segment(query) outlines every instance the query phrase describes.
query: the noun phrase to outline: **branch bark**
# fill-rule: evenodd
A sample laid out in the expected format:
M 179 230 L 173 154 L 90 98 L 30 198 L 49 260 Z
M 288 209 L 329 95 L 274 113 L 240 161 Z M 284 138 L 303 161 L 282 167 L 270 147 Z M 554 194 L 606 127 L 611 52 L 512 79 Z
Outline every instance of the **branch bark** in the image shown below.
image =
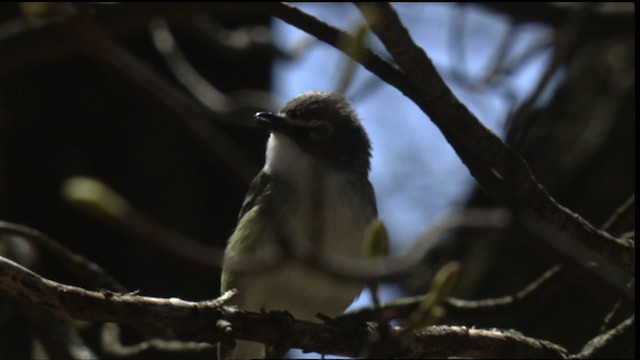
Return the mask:
M 455 326 L 442 326 L 432 327 L 420 332 L 401 336 L 393 336 L 396 328 L 382 331 L 375 326 L 360 326 L 352 324 L 320 324 L 295 320 L 277 313 L 261 314 L 242 311 L 222 305 L 233 295 L 228 293 L 215 300 L 194 302 L 171 298 L 167 299 L 116 293 L 108 291 L 97 292 L 59 283 L 45 278 L 7 259 L 0 257 L 0 287 L 24 300 L 47 307 L 57 313 L 79 320 L 117 322 L 178 330 L 198 340 L 213 343 L 227 339 L 239 339 L 281 344 L 284 339 L 287 346 L 315 352 L 349 356 L 356 356 L 372 349 L 382 348 L 373 339 L 382 339 L 385 351 L 396 357 L 440 357 L 455 356 L 564 358 L 568 356 L 564 348 L 546 341 L 530 338 L 513 331 L 471 329 Z
M 500 183 L 501 193 L 494 195 L 508 195 L 516 205 L 529 209 L 541 216 L 543 220 L 558 229 L 569 234 L 590 249 L 606 257 L 630 275 L 635 274 L 635 260 L 634 243 L 630 240 L 617 238 L 597 229 L 584 219 L 558 203 L 534 177 L 524 159 L 510 147 L 503 143 L 500 138 L 484 126 L 453 94 L 438 73 L 424 50 L 415 44 L 393 8 L 387 3 L 356 4 L 373 30 L 404 72 L 419 96 L 409 96 L 430 118 L 439 128 L 482 186 L 483 178 L 473 173 L 474 168 L 484 169 L 485 173 L 492 172 L 496 175 L 490 187 L 494 189 L 496 181 Z
M 370 26 L 396 61 L 399 67 L 390 63 L 360 44 L 350 35 L 315 18 L 291 5 L 280 3 L 261 3 L 254 6 L 316 37 L 343 52 L 338 39 L 348 39 L 356 53 L 365 55 L 357 57 L 351 52 L 344 52 L 415 102 L 440 130 L 481 186 L 494 195 L 505 198 L 515 205 L 528 209 L 539 215 L 544 222 L 565 233 L 598 254 L 602 255 L 629 275 L 635 274 L 635 247 L 633 241 L 615 237 L 597 229 L 577 214 L 558 203 L 534 177 L 524 159 L 490 130 L 485 127 L 453 94 L 438 73 L 424 50 L 415 44 L 393 8 L 387 3 L 357 4 Z

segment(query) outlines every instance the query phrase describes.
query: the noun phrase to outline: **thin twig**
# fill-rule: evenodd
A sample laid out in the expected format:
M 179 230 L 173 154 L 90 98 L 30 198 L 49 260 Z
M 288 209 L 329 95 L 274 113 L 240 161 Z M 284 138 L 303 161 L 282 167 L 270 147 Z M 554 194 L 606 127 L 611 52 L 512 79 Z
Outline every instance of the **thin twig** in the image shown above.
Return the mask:
M 540 22 L 559 29 L 565 25 L 565 20 L 576 12 L 581 11 L 582 4 L 574 2 L 523 3 L 511 2 L 478 2 L 476 4 L 500 13 L 507 14 L 511 20 L 517 23 L 536 22 Z M 619 34 L 626 34 L 633 33 L 635 26 L 635 8 L 633 3 L 603 3 L 596 7 L 590 9 L 590 16 L 586 26 L 587 36 L 592 37 L 600 36 L 606 33 L 612 36 Z
M 448 41 L 450 58 L 452 64 L 455 64 L 455 71 L 451 72 L 457 82 L 465 82 L 464 75 L 469 73 L 466 49 L 465 34 L 467 22 L 468 7 L 464 4 L 458 4 L 452 7 L 449 21 L 450 27 L 448 31 L 449 37 Z
M 612 347 L 615 354 L 619 356 L 625 356 L 630 354 L 623 351 L 632 352 L 635 345 L 635 314 L 622 322 L 614 328 L 594 338 L 587 343 L 579 353 L 570 356 L 570 358 L 575 359 L 604 358 L 611 358 Z
M 105 31 L 85 17 L 78 15 L 68 18 L 64 23 L 68 35 L 82 51 L 112 66 L 130 79 L 137 85 L 160 99 L 176 113 L 182 122 L 200 142 L 206 146 L 210 153 L 220 159 L 224 160 L 226 165 L 242 180 L 248 184 L 257 172 L 257 167 L 232 140 L 222 132 L 208 116 L 212 114 L 198 103 L 193 101 L 154 71 L 150 66 L 120 45 Z
M 500 48 L 493 61 L 495 67 L 489 71 L 483 77 L 485 83 L 493 83 L 495 79 L 501 76 L 506 76 L 515 72 L 520 68 L 522 68 L 526 63 L 552 46 L 553 40 L 552 34 L 548 33 L 545 33 L 540 35 L 534 40 L 530 46 L 519 54 L 514 56 L 510 60 L 505 59 L 507 50 L 508 44 L 501 44 Z M 516 29 L 513 24 L 509 30 L 509 34 L 505 35 L 504 42 L 510 41 L 515 42 Z
M 453 317 L 461 319 L 467 316 L 481 314 L 489 315 L 509 311 L 515 311 L 525 303 L 534 302 L 537 296 L 545 290 L 554 280 L 562 269 L 562 265 L 556 265 L 548 270 L 538 278 L 521 290 L 515 294 L 496 298 L 477 300 L 465 300 L 452 297 L 446 297 L 443 304 L 447 311 L 447 318 Z M 386 321 L 405 318 L 415 311 L 428 295 L 422 295 L 399 299 L 383 305 L 376 309 L 366 308 L 348 312 L 338 317 L 354 321 Z
M 633 227 L 635 220 L 635 192 L 617 209 L 614 212 L 606 222 L 602 225 L 601 230 L 606 231 L 610 233 L 617 234 L 629 230 L 629 227 Z
M 92 348 L 86 343 L 79 333 L 78 329 L 73 320 L 50 311 L 42 307 L 34 308 L 32 304 L 21 302 L 19 307 L 33 330 L 35 337 L 41 344 L 47 355 L 52 359 L 99 359 Z
M 534 89 L 510 118 L 507 123 L 508 130 L 507 131 L 506 143 L 517 148 L 522 136 L 523 136 L 527 118 L 535 104 L 549 84 L 553 77 L 573 51 L 577 48 L 582 30 L 586 21 L 588 10 L 592 8 L 594 4 L 584 3 L 580 10 L 573 15 L 566 24 L 555 37 L 555 43 L 554 52 L 552 57 Z
M 338 278 L 356 281 L 384 281 L 403 277 L 413 272 L 418 265 L 432 248 L 432 244 L 447 232 L 458 229 L 471 227 L 476 228 L 493 228 L 506 226 L 509 220 L 508 214 L 501 210 L 489 211 L 485 210 L 460 211 L 447 216 L 429 229 L 427 233 L 421 236 L 419 241 L 415 241 L 412 245 L 400 254 L 378 259 L 348 259 L 341 257 L 324 256 L 313 258 L 306 257 L 302 258 L 308 266 L 317 267 L 327 274 Z
M 247 109 L 245 116 L 219 116 L 220 119 L 238 125 L 246 125 L 255 126 L 252 116 L 256 109 L 265 110 L 271 110 L 274 106 L 274 101 L 268 92 L 253 90 L 228 95 L 221 92 L 203 77 L 189 62 L 174 38 L 166 21 L 162 20 L 156 20 L 150 23 L 150 30 L 156 48 L 164 58 L 175 77 L 195 98 L 213 113 L 224 115 L 242 109 Z
M 535 235 L 570 260 L 576 263 L 587 271 L 604 281 L 626 298 L 631 299 L 635 299 L 635 282 L 631 281 L 629 276 L 607 258 L 587 247 L 582 243 L 564 233 L 549 225 L 535 214 L 528 212 L 523 212 L 519 217 L 519 222 L 524 229 Z
M 341 51 L 349 50 L 345 54 L 361 64 L 370 71 L 385 81 L 395 86 L 403 92 L 410 92 L 411 86 L 400 69 L 358 41 L 350 34 L 338 28 L 332 26 L 300 10 L 295 6 L 284 3 L 262 2 L 251 5 L 271 15 L 275 16 L 288 23 L 310 34 Z
M 0 234 L 9 234 L 23 237 L 37 245 L 58 261 L 65 268 L 80 279 L 87 284 L 96 288 L 103 288 L 115 291 L 126 292 L 126 288 L 122 285 L 97 264 L 78 254 L 74 253 L 62 245 L 57 241 L 37 230 L 25 226 L 3 221 L 0 221 Z
M 214 346 L 208 343 L 200 342 L 159 339 L 152 339 L 132 345 L 126 345 L 121 343 L 120 336 L 120 328 L 117 324 L 111 323 L 105 323 L 101 330 L 101 345 L 103 352 L 109 355 L 120 359 L 130 357 L 143 358 L 153 356 L 148 353 L 155 353 L 171 354 L 176 357 L 183 357 L 188 353 L 194 353 L 201 354 L 206 352 L 213 356 L 214 352 L 213 350 Z

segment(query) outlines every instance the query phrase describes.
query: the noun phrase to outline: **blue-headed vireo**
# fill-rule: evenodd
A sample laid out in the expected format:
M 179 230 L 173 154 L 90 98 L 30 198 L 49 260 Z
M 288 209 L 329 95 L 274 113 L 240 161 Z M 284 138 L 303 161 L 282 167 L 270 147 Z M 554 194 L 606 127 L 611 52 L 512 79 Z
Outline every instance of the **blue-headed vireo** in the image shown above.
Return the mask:
M 363 238 L 367 226 L 377 215 L 374 191 L 368 179 L 370 164 L 370 141 L 350 103 L 342 96 L 333 92 L 307 92 L 293 98 L 277 113 L 261 112 L 256 115 L 256 121 L 271 131 L 267 144 L 265 165 L 253 181 L 242 205 L 237 226 L 227 243 L 221 279 L 221 292 L 234 288 L 239 291 L 232 303 L 245 311 L 286 310 L 298 319 L 314 321 L 317 312 L 332 317 L 342 313 L 360 291 L 364 285 L 331 276 L 305 264 L 302 258 L 320 253 L 327 256 L 352 258 L 364 257 Z M 219 349 L 219 356 L 238 358 L 255 358 L 266 356 L 264 344 L 238 340 L 234 349 Z M 238 258 L 268 259 L 289 256 L 276 266 L 249 272 L 229 269 L 229 263 Z

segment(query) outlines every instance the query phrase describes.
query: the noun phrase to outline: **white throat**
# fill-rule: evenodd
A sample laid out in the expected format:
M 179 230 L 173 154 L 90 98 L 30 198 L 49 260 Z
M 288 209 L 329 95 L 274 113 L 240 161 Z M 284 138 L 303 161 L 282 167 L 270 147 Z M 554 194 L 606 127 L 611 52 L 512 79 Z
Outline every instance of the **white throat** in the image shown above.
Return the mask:
M 315 161 L 310 155 L 304 152 L 290 139 L 284 135 L 276 133 L 271 133 L 267 143 L 265 166 L 265 171 L 270 174 L 282 176 L 290 180 L 295 184 L 305 184 L 309 182 L 309 177 L 314 165 Z
M 312 224 L 318 217 L 318 210 L 315 206 L 311 195 L 321 191 L 324 214 L 322 215 L 323 231 L 323 248 L 330 253 L 348 256 L 357 256 L 361 254 L 362 248 L 361 241 L 365 227 L 371 219 L 369 217 L 370 211 L 362 209 L 362 202 L 358 200 L 352 181 L 348 175 L 334 169 L 322 166 L 310 155 L 301 150 L 292 140 L 281 134 L 272 133 L 267 144 L 265 167 L 267 173 L 285 178 L 297 188 L 292 190 L 291 196 L 298 196 L 292 206 L 285 209 L 287 221 L 286 226 L 291 236 L 296 239 L 308 239 Z

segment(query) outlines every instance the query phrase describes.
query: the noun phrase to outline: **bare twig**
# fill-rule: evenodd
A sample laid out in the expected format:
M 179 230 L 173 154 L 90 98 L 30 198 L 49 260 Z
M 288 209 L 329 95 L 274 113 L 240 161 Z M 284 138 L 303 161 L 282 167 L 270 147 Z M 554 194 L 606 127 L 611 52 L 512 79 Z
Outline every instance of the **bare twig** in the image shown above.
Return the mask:
M 135 207 L 125 198 L 98 180 L 87 177 L 73 177 L 66 180 L 62 185 L 61 191 L 63 199 L 79 209 L 102 219 L 107 219 L 125 227 L 129 231 L 136 235 L 135 239 L 144 241 L 149 245 L 166 250 L 174 255 L 196 264 L 214 268 L 220 268 L 223 257 L 223 250 L 205 243 L 200 242 L 158 223 Z
M 635 345 L 635 314 L 622 322 L 614 328 L 594 338 L 585 345 L 579 353 L 570 356 L 570 358 L 575 359 L 604 358 L 612 358 L 611 349 L 615 348 L 613 357 L 620 356 L 627 356 L 632 352 Z
M 531 302 L 535 302 L 536 296 L 543 292 L 553 281 L 562 269 L 562 266 L 556 265 L 548 270 L 538 278 L 520 291 L 513 295 L 509 295 L 497 298 L 478 300 L 466 300 L 450 297 L 445 298 L 443 305 L 447 311 L 447 318 L 455 317 L 461 319 L 465 318 L 471 315 L 486 314 L 494 314 L 509 311 L 515 311 L 525 303 Z M 386 321 L 404 318 L 414 312 L 427 295 L 411 297 L 399 299 L 383 305 L 377 309 L 365 308 L 346 313 L 339 317 L 349 319 L 355 321 Z
M 578 3 L 534 3 L 496 2 L 478 2 L 477 4 L 495 11 L 507 14 L 511 20 L 517 23 L 530 22 L 541 22 L 556 28 L 560 28 L 565 25 L 565 20 L 570 17 L 576 12 L 581 11 L 582 4 Z M 635 25 L 635 8 L 633 3 L 607 3 L 603 2 L 597 7 L 590 9 L 590 15 L 586 28 L 588 36 L 599 36 L 605 33 L 611 34 L 624 33 L 628 34 L 633 32 Z
M 604 281 L 621 294 L 629 299 L 635 299 L 635 289 L 634 282 L 630 281 L 630 277 L 607 258 L 580 243 L 566 234 L 549 225 L 535 214 L 528 212 L 524 212 L 519 217 L 519 223 L 527 230 L 557 250 L 568 259 L 582 267 Z
M 212 357 L 214 353 L 214 346 L 208 343 L 189 341 L 185 341 L 158 339 L 153 339 L 132 345 L 125 345 L 120 342 L 120 329 L 119 325 L 112 323 L 107 323 L 103 325 L 101 333 L 101 346 L 103 351 L 107 354 L 118 358 L 137 357 L 149 357 L 148 353 L 158 352 L 165 354 L 172 354 L 177 357 L 184 357 L 186 353 L 199 353 L 208 352 Z
M 134 83 L 158 98 L 179 116 L 179 118 L 198 140 L 207 147 L 211 154 L 225 161 L 226 165 L 242 180 L 249 184 L 258 169 L 247 157 L 242 150 L 209 119 L 205 108 L 188 97 L 155 72 L 150 66 L 120 45 L 105 31 L 81 15 L 68 17 L 64 24 L 68 35 L 82 51 L 112 66 L 133 81 Z
M 213 5 L 209 12 L 202 11 L 194 12 L 193 17 L 187 21 L 176 21 L 175 24 L 180 26 L 181 29 L 189 30 L 192 35 L 201 42 L 209 49 L 217 54 L 230 60 L 256 56 L 272 56 L 281 59 L 293 59 L 293 54 L 280 48 L 273 40 L 268 24 L 248 24 L 230 29 L 225 27 L 220 24 L 220 18 L 214 20 L 214 16 L 219 14 Z M 235 4 L 239 10 L 245 10 L 241 4 Z M 168 18 L 163 16 L 164 19 Z
M 465 82 L 464 74 L 468 74 L 468 65 L 466 49 L 466 42 L 464 41 L 467 22 L 468 20 L 468 7 L 464 4 L 459 4 L 452 8 L 450 15 L 451 17 L 449 21 L 450 27 L 448 31 L 449 37 L 448 44 L 451 62 L 456 64 L 455 65 L 456 70 L 451 72 L 457 82 Z
M 353 36 L 342 30 L 332 26 L 304 12 L 300 11 L 297 7 L 283 3 L 262 2 L 252 5 L 271 15 L 275 16 L 288 23 L 310 34 L 341 51 L 349 50 L 346 54 L 385 81 L 395 86 L 404 93 L 411 91 L 409 82 L 406 79 L 402 71 L 396 66 L 380 56 L 367 47 L 357 41 Z
M 478 300 L 466 300 L 454 298 L 446 298 L 445 303 L 448 316 L 463 318 L 464 314 L 473 313 L 492 313 L 502 311 L 512 311 L 521 306 L 526 302 L 535 302 L 536 296 L 538 295 L 551 284 L 553 279 L 555 279 L 562 269 L 562 265 L 555 265 L 549 269 L 539 277 L 520 291 L 513 295 L 509 295 L 497 298 Z
M 175 77 L 195 98 L 212 112 L 220 114 L 230 113 L 244 108 L 247 109 L 245 116 L 220 116 L 220 120 L 235 119 L 231 123 L 238 125 L 248 125 L 255 126 L 252 116 L 256 109 L 273 109 L 275 103 L 269 93 L 255 90 L 226 95 L 221 92 L 199 74 L 191 65 L 177 44 L 165 20 L 156 20 L 150 23 L 150 30 L 156 49 L 161 53 Z
M 33 329 L 36 337 L 46 352 L 49 358 L 56 359 L 98 359 L 98 357 L 92 349 L 85 342 L 80 335 L 76 326 L 74 326 L 72 319 L 60 315 L 41 307 L 35 308 L 30 304 L 26 303 L 21 303 L 20 308 Z
M 622 303 L 622 302 L 623 301 L 620 300 L 616 301 L 612 308 L 609 312 L 605 317 L 602 325 L 600 331 L 604 332 L 610 329 L 612 325 L 611 323 L 616 314 L 619 310 Z
M 606 222 L 602 225 L 601 229 L 610 233 L 617 235 L 634 227 L 633 225 L 635 222 L 635 194 L 633 194 L 617 209 L 614 212 Z
M 574 14 L 556 36 L 554 51 L 553 55 L 550 61 L 532 92 L 523 102 L 507 122 L 508 127 L 506 140 L 507 144 L 516 147 L 519 143 L 523 134 L 527 118 L 533 107 L 560 67 L 564 62 L 576 48 L 587 17 L 588 10 L 593 7 L 594 4 L 584 3 L 580 10 Z
M 462 211 L 449 215 L 430 228 L 427 233 L 421 236 L 419 241 L 415 241 L 412 245 L 400 254 L 374 260 L 368 259 L 349 259 L 327 256 L 312 258 L 306 257 L 306 264 L 317 267 L 326 273 L 339 278 L 357 281 L 383 281 L 402 277 L 411 273 L 424 258 L 428 251 L 432 249 L 432 244 L 447 232 L 457 229 L 472 227 L 476 228 L 481 227 L 488 228 L 503 227 L 508 223 L 509 215 L 501 210 L 490 211 L 486 210 L 477 210 L 473 211 Z
M 46 251 L 64 267 L 73 274 L 82 280 L 83 282 L 96 288 L 104 288 L 116 291 L 123 292 L 127 291 L 125 287 L 119 283 L 103 269 L 97 264 L 73 252 L 66 248 L 58 242 L 39 231 L 28 227 L 3 221 L 0 221 L 0 234 L 9 234 L 23 237 L 36 244 L 42 249 Z
M 509 27 L 500 40 L 498 45 L 492 55 L 492 60 L 488 63 L 492 65 L 483 77 L 483 82 L 486 84 L 491 84 L 495 82 L 495 80 L 505 73 L 504 68 L 504 64 L 508 55 L 513 48 L 515 43 L 516 36 L 518 32 L 518 28 L 510 21 L 508 24 Z
M 542 34 L 526 49 L 521 53 L 509 60 L 505 59 L 510 44 L 507 42 L 514 42 L 515 38 L 516 28 L 513 24 L 506 35 L 492 63 L 496 66 L 489 70 L 486 75 L 483 76 L 484 81 L 490 84 L 494 82 L 497 77 L 509 75 L 514 72 L 519 68 L 523 67 L 530 60 L 552 46 L 553 42 L 553 38 L 551 34 L 547 33 Z
M 143 213 L 131 207 L 121 223 L 130 231 L 138 235 L 139 239 L 143 240 L 150 245 L 161 248 L 168 251 L 172 254 L 196 264 L 212 268 L 220 268 L 222 263 L 223 255 L 223 251 L 221 248 L 209 245 L 191 238 L 183 234 L 158 223 Z

